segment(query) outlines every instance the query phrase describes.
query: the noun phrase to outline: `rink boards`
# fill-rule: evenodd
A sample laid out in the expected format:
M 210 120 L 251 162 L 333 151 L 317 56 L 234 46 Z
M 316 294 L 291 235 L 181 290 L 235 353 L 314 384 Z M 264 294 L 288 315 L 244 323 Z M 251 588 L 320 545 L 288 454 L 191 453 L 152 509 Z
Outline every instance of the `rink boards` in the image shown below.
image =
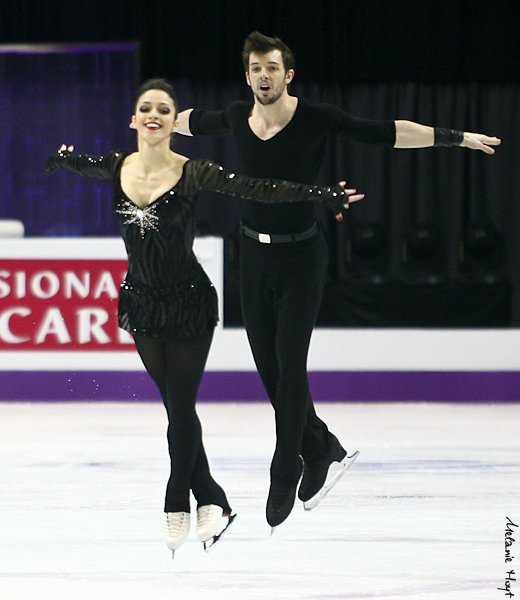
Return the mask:
M 116 320 L 118 288 L 126 271 L 126 254 L 120 238 L 27 238 L 0 240 L 0 379 L 0 399 L 7 400 L 56 398 L 74 400 L 94 397 L 100 399 L 154 399 L 158 396 L 142 368 L 130 336 L 118 329 Z M 520 331 L 515 329 L 500 330 L 364 329 L 315 329 L 308 362 L 312 392 L 317 400 L 399 400 L 414 399 L 488 401 L 514 401 L 520 399 Z M 244 329 L 223 328 L 223 242 L 219 237 L 196 238 L 195 253 L 218 291 L 220 317 L 201 390 L 201 399 L 233 399 L 256 400 L 266 397 L 256 372 Z

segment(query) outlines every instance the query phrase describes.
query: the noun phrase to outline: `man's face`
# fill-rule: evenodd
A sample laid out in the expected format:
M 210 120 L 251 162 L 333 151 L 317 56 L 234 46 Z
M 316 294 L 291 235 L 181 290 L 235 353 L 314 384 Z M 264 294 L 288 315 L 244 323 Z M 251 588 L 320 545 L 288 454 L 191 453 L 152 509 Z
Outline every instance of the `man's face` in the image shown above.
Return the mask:
M 294 70 L 285 71 L 281 52 L 277 49 L 264 54 L 251 53 L 249 59 L 249 69 L 246 73 L 246 79 L 251 88 L 257 100 L 264 105 L 269 105 L 274 103 L 279 99 L 294 76 Z

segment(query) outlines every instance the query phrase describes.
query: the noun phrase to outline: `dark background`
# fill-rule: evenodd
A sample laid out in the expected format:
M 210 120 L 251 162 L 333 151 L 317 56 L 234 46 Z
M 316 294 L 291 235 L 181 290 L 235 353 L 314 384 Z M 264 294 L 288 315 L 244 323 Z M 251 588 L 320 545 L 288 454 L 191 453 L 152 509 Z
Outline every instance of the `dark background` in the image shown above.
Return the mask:
M 518 4 L 513 0 L 494 0 L 490 2 L 469 2 L 462 0 L 362 0 L 264 1 L 236 0 L 189 1 L 161 0 L 2 0 L 0 7 L 0 39 L 2 43 L 98 41 L 142 41 L 142 76 L 164 74 L 174 78 L 203 79 L 221 82 L 242 81 L 243 75 L 239 56 L 244 37 L 255 28 L 269 35 L 279 35 L 290 45 L 298 60 L 298 77 L 306 81 L 372 82 L 518 82 Z
M 288 2 L 123 0 L 59 1 L 2 0 L 0 7 L 0 44 L 104 42 L 136 42 L 139 60 L 136 70 L 120 71 L 125 99 L 110 98 L 113 124 L 130 110 L 129 89 L 141 80 L 157 75 L 173 79 L 178 91 L 180 107 L 219 108 L 236 99 L 249 97 L 240 57 L 244 37 L 254 29 L 284 38 L 296 55 L 296 77 L 292 92 L 315 101 L 331 102 L 361 117 L 398 118 L 500 136 L 504 141 L 494 157 L 462 149 L 391 150 L 332 139 L 321 176 L 323 184 L 345 178 L 368 196 L 339 224 L 321 207 L 316 211 L 327 235 L 331 254 L 330 275 L 319 324 L 333 326 L 501 327 L 520 324 L 518 240 L 518 132 L 520 112 L 518 9 L 514 1 L 475 2 L 442 0 L 401 2 L 390 0 Z M 207 195 L 202 198 L 198 215 L 199 231 L 226 237 L 226 324 L 240 324 L 236 293 L 238 200 L 217 200 Z M 65 209 L 55 216 L 53 227 L 44 226 L 44 216 L 33 219 L 28 235 L 115 235 L 115 223 L 99 217 L 99 212 Z M 233 169 L 238 160 L 229 139 L 196 140 L 177 137 L 177 149 L 193 157 L 210 157 Z M 95 116 L 83 126 L 80 151 L 106 153 L 108 142 L 132 150 L 133 136 L 127 129 L 101 140 Z M 30 216 L 21 204 L 0 206 L 7 217 Z M 51 129 L 42 147 L 54 150 L 57 141 Z M 11 119 L 19 107 L 10 107 Z M 76 182 L 77 198 L 83 190 Z M 79 90 L 88 102 L 88 91 Z

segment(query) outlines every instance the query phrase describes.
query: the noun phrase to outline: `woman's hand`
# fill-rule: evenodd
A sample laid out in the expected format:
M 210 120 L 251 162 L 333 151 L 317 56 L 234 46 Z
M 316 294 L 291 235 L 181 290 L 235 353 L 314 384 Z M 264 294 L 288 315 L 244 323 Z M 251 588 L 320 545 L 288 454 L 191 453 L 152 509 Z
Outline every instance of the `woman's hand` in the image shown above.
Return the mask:
M 65 152 L 72 153 L 74 149 L 74 146 L 72 145 L 67 146 L 66 144 L 62 144 L 58 151 L 58 152 L 63 154 Z
M 72 145 L 67 146 L 66 144 L 62 144 L 57 152 L 49 156 L 47 160 L 45 168 L 48 173 L 51 173 L 60 167 L 60 165 L 64 159 L 65 159 L 71 154 L 75 147 Z
M 349 209 L 349 204 L 363 199 L 365 196 L 365 194 L 356 194 L 357 190 L 353 188 L 346 188 L 346 181 L 342 181 L 338 183 L 344 190 L 345 193 L 348 197 L 348 202 L 344 204 L 344 208 Z M 339 213 L 334 216 L 338 221 L 342 221 L 343 217 L 342 213 Z

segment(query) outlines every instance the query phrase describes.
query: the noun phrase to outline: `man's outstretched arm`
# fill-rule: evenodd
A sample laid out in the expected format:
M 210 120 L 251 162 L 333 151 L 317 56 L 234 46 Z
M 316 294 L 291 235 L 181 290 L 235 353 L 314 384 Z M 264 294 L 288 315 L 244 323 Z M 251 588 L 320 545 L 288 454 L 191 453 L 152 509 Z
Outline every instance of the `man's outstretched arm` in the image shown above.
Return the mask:
M 446 129 L 436 128 L 423 125 L 411 121 L 401 120 L 395 120 L 396 134 L 395 148 L 417 148 L 447 145 L 457 145 L 483 151 L 488 154 L 495 154 L 495 149 L 491 146 L 498 146 L 502 141 L 498 138 L 476 133 L 462 132 Z
M 185 110 L 178 114 L 178 119 L 179 125 L 175 133 L 179 133 L 183 135 L 189 136 L 193 135 L 190 130 L 189 123 L 190 115 L 193 110 L 192 108 Z

